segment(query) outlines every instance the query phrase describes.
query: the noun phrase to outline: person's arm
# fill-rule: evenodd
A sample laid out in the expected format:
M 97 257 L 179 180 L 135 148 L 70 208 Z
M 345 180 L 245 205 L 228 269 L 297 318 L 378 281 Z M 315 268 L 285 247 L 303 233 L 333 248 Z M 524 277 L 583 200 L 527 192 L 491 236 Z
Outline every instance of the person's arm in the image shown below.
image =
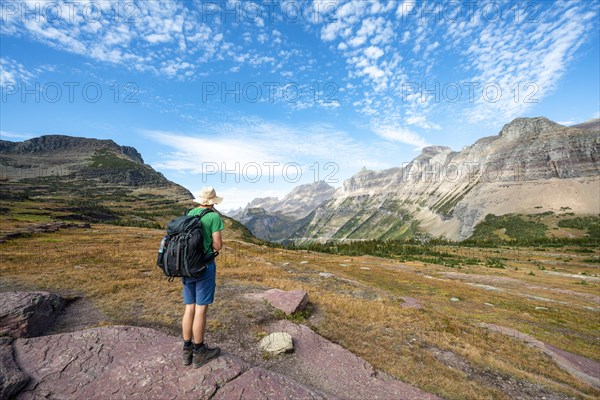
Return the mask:
M 222 239 L 221 231 L 217 231 L 212 233 L 212 247 L 215 252 L 217 252 L 221 250 L 223 244 Z

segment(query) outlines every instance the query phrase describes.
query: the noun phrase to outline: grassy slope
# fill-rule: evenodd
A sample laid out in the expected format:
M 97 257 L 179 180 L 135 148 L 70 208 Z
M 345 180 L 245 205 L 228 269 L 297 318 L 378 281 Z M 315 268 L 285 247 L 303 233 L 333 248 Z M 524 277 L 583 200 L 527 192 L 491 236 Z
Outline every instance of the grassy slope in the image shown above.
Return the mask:
M 488 214 L 483 221 L 477 224 L 472 235 L 468 240 L 473 241 L 506 242 L 516 241 L 521 242 L 532 240 L 548 238 L 563 238 L 567 239 L 580 238 L 587 238 L 600 240 L 600 216 L 580 216 L 576 217 L 571 213 L 565 212 L 558 214 L 551 212 L 537 214 L 525 215 L 508 214 L 500 216 Z
M 225 236 L 225 249 L 219 259 L 218 286 L 224 287 L 236 286 L 248 291 L 266 287 L 306 290 L 318 318 L 305 321 L 321 334 L 342 345 L 391 375 L 451 399 L 508 398 L 494 386 L 445 365 L 432 355 L 432 348 L 451 351 L 468 361 L 475 370 L 489 371 L 543 384 L 553 390 L 592 399 L 600 393 L 579 382 L 555 365 L 548 357 L 512 338 L 488 333 L 474 325 L 481 321 L 513 327 L 563 349 L 598 359 L 600 353 L 596 335 L 599 328 L 596 313 L 582 307 L 591 306 L 586 297 L 527 287 L 545 287 L 592 295 L 598 292 L 598 283 L 593 281 L 581 286 L 580 280 L 547 274 L 539 268 L 541 261 L 554 262 L 554 271 L 590 275 L 597 272 L 593 266 L 579 263 L 580 258 L 594 256 L 563 249 L 557 250 L 555 255 L 510 249 L 440 248 L 441 252 L 482 259 L 493 257 L 506 259 L 502 270 L 481 265 L 464 266 L 460 271 L 467 274 L 516 279 L 525 286 L 511 288 L 528 294 L 569 303 L 565 304 L 537 300 L 472 286 L 444 275 L 456 269 L 414 261 L 401 264 L 395 261 L 368 257 L 351 257 L 270 248 L 243 242 L 244 230 L 234 229 L 234 222 L 229 221 Z M 157 242 L 162 234 L 161 230 L 95 224 L 92 229 L 75 229 L 14 240 L 0 245 L 0 274 L 3 280 L 21 280 L 41 288 L 62 292 L 78 292 L 85 295 L 104 312 L 107 320 L 102 323 L 130 323 L 163 327 L 177 331 L 181 310 L 179 283 L 169 284 L 154 263 Z M 244 318 L 246 301 L 239 297 L 222 297 L 218 298 L 209 316 L 209 328 L 235 337 L 237 328 L 232 321 Z M 412 296 L 423 300 L 426 306 L 421 310 L 402 308 L 401 296 Z M 329 271 L 350 281 L 319 278 L 320 271 Z M 448 301 L 453 295 L 462 299 L 457 303 Z M 548 307 L 548 311 L 536 311 L 535 306 Z
M 508 337 L 487 333 L 474 325 L 478 322 L 489 322 L 518 329 L 565 350 L 599 359 L 597 304 L 588 299 L 598 292 L 598 281 L 569 278 L 545 273 L 551 271 L 587 275 L 597 274 L 597 266 L 584 260 L 598 260 L 599 250 L 561 248 L 551 252 L 533 249 L 439 247 L 433 251 L 422 251 L 417 245 L 402 257 L 406 263 L 364 256 L 352 257 L 264 247 L 235 221 L 226 218 L 225 249 L 219 257 L 218 287 L 250 291 L 260 288 L 302 289 L 308 292 L 316 318 L 304 321 L 321 334 L 367 360 L 376 367 L 398 378 L 450 399 L 509 398 L 494 385 L 449 367 L 432 355 L 435 348 L 449 351 L 463 358 L 477 371 L 486 371 L 542 384 L 553 390 L 585 398 L 596 398 L 600 393 L 574 379 L 538 351 Z M 8 283 L 20 281 L 47 290 L 85 295 L 104 313 L 106 320 L 100 324 L 129 323 L 154 326 L 173 332 L 178 330 L 181 308 L 179 283 L 169 284 L 155 265 L 156 246 L 164 230 L 94 224 L 91 229 L 74 229 L 16 239 L 0 244 L 0 279 Z M 73 219 L 103 213 L 115 215 L 119 220 L 165 222 L 193 203 L 172 201 L 163 193 L 149 189 L 129 190 L 107 186 L 88 188 L 84 202 L 71 194 L 79 183 L 38 182 L 35 186 L 3 183 L 3 197 L 0 202 L 1 231 L 10 231 L 26 225 L 61 219 Z M 209 330 L 235 339 L 240 329 L 238 321 L 247 319 L 247 301 L 240 296 L 218 296 L 209 316 Z M 528 296 L 476 287 L 448 277 L 447 272 L 459 272 L 474 275 L 516 279 L 519 284 L 509 283 L 508 289 Z M 402 296 L 415 296 L 425 303 L 424 310 L 402 308 Z M 319 278 L 320 271 L 327 271 L 347 280 Z M 457 303 L 448 301 L 453 295 L 462 299 Z M 535 310 L 536 305 L 548 308 L 545 312 Z M 586 222 L 571 222 L 579 227 Z

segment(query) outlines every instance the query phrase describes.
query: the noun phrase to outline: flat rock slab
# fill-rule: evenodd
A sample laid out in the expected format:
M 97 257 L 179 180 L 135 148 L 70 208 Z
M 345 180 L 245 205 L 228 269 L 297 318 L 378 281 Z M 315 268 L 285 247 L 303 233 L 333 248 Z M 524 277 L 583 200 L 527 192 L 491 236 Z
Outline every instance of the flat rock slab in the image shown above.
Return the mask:
M 594 360 L 572 353 L 566 351 L 545 343 L 537 339 L 530 335 L 526 334 L 514 329 L 493 324 L 483 323 L 482 321 L 478 326 L 521 340 L 530 345 L 539 349 L 544 353 L 548 355 L 562 368 L 572 375 L 597 388 L 600 388 L 600 364 Z
M 289 315 L 302 310 L 305 308 L 308 302 L 308 296 L 306 292 L 301 290 L 284 291 L 279 289 L 271 289 L 264 292 L 261 296 L 265 299 L 274 307 Z
M 65 302 L 60 296 L 46 292 L 4 292 L 0 294 L 0 336 L 23 337 L 28 337 L 43 333 L 55 318 L 59 312 L 63 310 Z
M 15 339 L 13 343 L 15 361 L 18 366 L 15 378 L 9 378 L 17 385 L 25 385 L 15 397 L 20 400 L 25 399 L 55 398 L 66 399 L 242 399 L 315 399 L 334 398 L 284 375 L 252 366 L 232 355 L 223 353 L 216 359 L 197 369 L 181 366 L 181 339 L 149 328 L 125 326 L 113 326 L 32 338 Z M 22 371 L 23 379 L 18 376 L 18 368 Z
M 198 369 L 181 366 L 181 339 L 148 328 L 121 326 L 113 326 L 27 339 L 18 339 L 13 343 L 17 364 L 32 379 L 18 396 L 18 399 L 33 399 L 43 397 L 67 399 L 97 399 L 111 398 L 116 399 L 183 398 L 207 398 L 213 395 L 219 387 L 246 371 L 249 367 L 246 363 L 226 353 Z
M 325 393 L 344 399 L 419 400 L 440 398 L 413 386 L 394 379 L 384 373 L 376 371 L 370 364 L 339 345 L 331 342 L 317 334 L 306 326 L 294 324 L 288 321 L 278 321 L 270 328 L 274 331 L 288 332 L 293 338 L 295 349 L 291 362 L 292 366 L 296 371 L 294 377 L 301 376 L 299 380 Z
M 214 400 L 237 399 L 267 400 L 282 399 L 303 399 L 301 400 L 333 399 L 333 396 L 326 396 L 283 375 L 257 367 L 249 370 L 234 380 L 228 383 L 215 394 Z
M 13 398 L 25 385 L 30 378 L 20 370 L 13 357 L 13 349 L 11 343 L 12 339 L 7 337 L 0 337 L 0 399 L 6 399 Z

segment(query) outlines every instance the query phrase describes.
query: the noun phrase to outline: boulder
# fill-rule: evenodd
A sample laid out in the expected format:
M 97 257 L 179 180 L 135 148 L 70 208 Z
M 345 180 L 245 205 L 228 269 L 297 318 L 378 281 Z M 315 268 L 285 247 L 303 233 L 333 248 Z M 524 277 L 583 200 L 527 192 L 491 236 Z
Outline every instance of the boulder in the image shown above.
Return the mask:
M 23 337 L 28 337 L 40 334 L 44 331 L 55 318 L 60 311 L 64 308 L 65 302 L 60 296 L 44 292 L 4 292 L 0 294 L 0 336 Z
M 308 296 L 306 292 L 301 290 L 285 291 L 278 289 L 271 289 L 264 292 L 264 298 L 274 307 L 289 315 L 290 314 L 303 310 L 306 306 L 308 302 Z
M 278 321 L 270 327 L 274 331 L 287 332 L 294 338 L 295 350 L 293 357 L 281 361 L 286 363 L 286 370 L 294 371 L 294 378 L 302 382 L 310 383 L 311 387 L 333 396 L 345 399 L 355 399 L 386 400 L 390 399 L 405 400 L 430 400 L 439 398 L 420 389 L 392 378 L 386 374 L 375 370 L 369 363 L 337 344 L 331 342 L 314 332 L 306 326 L 293 324 L 289 321 Z
M 329 278 L 334 277 L 334 274 L 326 272 L 321 272 L 320 271 L 319 276 L 325 278 Z
M 293 351 L 294 347 L 293 346 L 292 336 L 290 334 L 283 332 L 276 332 L 270 334 L 262 339 L 259 344 L 261 349 L 275 355 L 287 352 Z
M 11 343 L 12 339 L 7 337 L 0 337 L 0 399 L 6 399 L 13 398 L 25 385 L 30 378 L 20 370 L 13 357 L 13 349 Z

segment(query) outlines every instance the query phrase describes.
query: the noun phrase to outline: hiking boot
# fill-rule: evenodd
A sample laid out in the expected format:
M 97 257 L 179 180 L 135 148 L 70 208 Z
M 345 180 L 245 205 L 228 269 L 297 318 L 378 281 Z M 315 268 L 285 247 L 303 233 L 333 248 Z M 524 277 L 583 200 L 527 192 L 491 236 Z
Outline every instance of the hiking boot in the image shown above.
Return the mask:
M 218 357 L 220 353 L 220 347 L 210 348 L 205 345 L 200 349 L 193 352 L 193 367 L 198 368 L 209 362 L 211 360 Z
M 190 365 L 192 363 L 193 355 L 193 350 L 191 345 L 189 348 L 184 348 L 182 353 L 183 357 L 182 356 L 183 365 L 186 366 Z

